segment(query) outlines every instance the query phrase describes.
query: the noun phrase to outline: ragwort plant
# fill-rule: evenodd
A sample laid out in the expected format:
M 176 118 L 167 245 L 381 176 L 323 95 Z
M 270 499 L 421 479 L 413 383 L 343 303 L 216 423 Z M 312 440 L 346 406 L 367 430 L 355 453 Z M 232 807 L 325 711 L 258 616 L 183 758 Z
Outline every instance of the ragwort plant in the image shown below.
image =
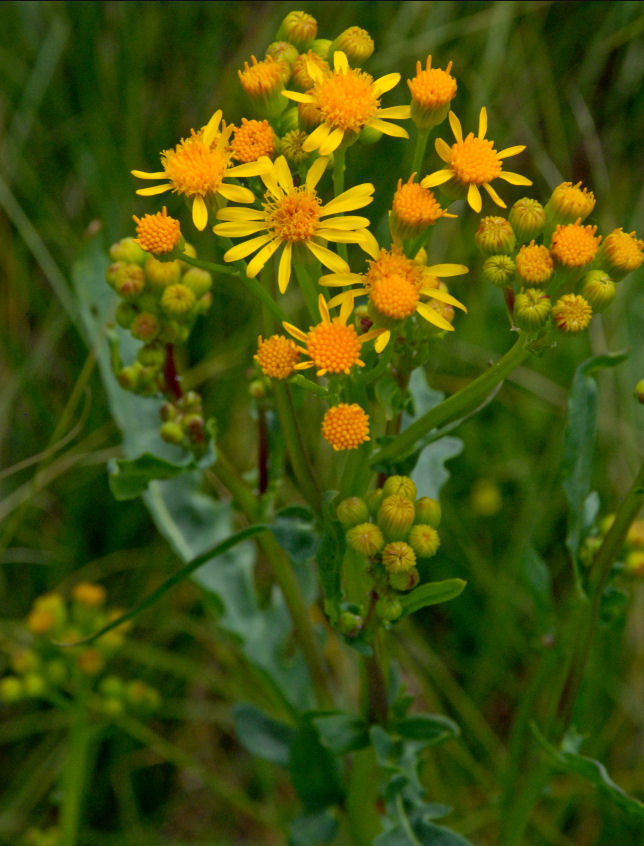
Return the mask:
M 108 335 L 110 366 L 120 387 L 107 390 L 129 392 L 131 402 L 119 413 L 127 456 L 111 466 L 111 490 L 122 500 L 140 495 L 186 565 L 135 608 L 81 640 L 84 645 L 122 625 L 192 573 L 219 596 L 221 619 L 291 717 L 286 723 L 246 702 L 235 709 L 238 738 L 250 752 L 288 767 L 303 810 L 291 829 L 292 843 L 465 844 L 464 837 L 435 822 L 451 812 L 427 797 L 420 776 L 425 749 L 458 736 L 458 726 L 446 716 L 415 713 L 388 646 L 392 628 L 419 609 L 456 599 L 466 586 L 460 578 L 432 579 L 433 559 L 440 551 L 440 483 L 427 474 L 423 457 L 432 454 L 439 466 L 451 456 L 446 436 L 488 402 L 513 369 L 587 329 L 594 315 L 610 307 L 625 276 L 642 265 L 644 242 L 619 228 L 603 235 L 590 222 L 596 197 L 580 184 L 562 183 L 545 202 L 523 195 L 504 213 L 515 187 L 530 188 L 530 179 L 505 167 L 525 146 L 503 147 L 488 136 L 488 112 L 482 107 L 476 132 L 461 126 L 452 62 L 441 69 L 425 56 L 405 89 L 395 71 L 374 79 L 363 67 L 375 49 L 368 32 L 353 26 L 332 40 L 318 37 L 316 21 L 305 12 L 290 12 L 261 60 L 253 56 L 238 73 L 249 115 L 233 126 L 218 109 L 204 125 L 161 152 L 159 171 L 132 170 L 142 197 L 164 196 L 167 205 L 134 219 L 136 234 L 112 245 L 106 279 L 114 294 Z M 600 788 L 626 813 L 641 817 L 643 805 L 616 786 L 600 763 L 582 755 L 574 726 L 574 709 L 598 623 L 622 571 L 642 569 L 635 522 L 644 497 L 642 468 L 610 521 L 601 521 L 591 479 L 596 403 L 595 371 L 620 364 L 626 354 L 616 352 L 580 363 L 571 390 L 563 469 L 573 584 L 550 649 L 512 732 L 498 816 L 499 844 L 520 844 L 541 792 L 557 770 L 573 773 Z M 263 325 L 247 382 L 257 424 L 257 470 L 242 475 L 222 448 L 200 393 L 183 385 L 191 331 L 213 302 L 212 290 L 223 276 L 234 278 L 261 310 Z M 499 360 L 466 386 L 445 398 L 428 387 L 423 367 L 440 357 L 442 340 L 467 318 L 467 282 L 458 280 L 458 298 L 447 285 L 471 272 L 441 251 L 439 230 L 483 211 L 484 201 L 497 207 L 494 215 L 481 216 L 475 236 L 483 278 L 503 296 L 512 346 Z M 365 216 L 387 173 L 374 165 L 372 182 L 352 183 L 352 161 L 369 153 L 385 134 L 409 149 L 383 225 Z M 360 665 L 358 684 L 335 673 L 323 641 L 336 638 Z M 252 538 L 266 562 L 274 585 L 268 603 L 260 604 L 254 591 Z M 189 243 L 193 230 L 210 235 L 205 256 Z M 229 495 L 216 501 L 204 488 L 204 477 Z M 426 165 L 432 135 L 440 169 Z M 292 636 L 298 652 L 286 662 L 283 649 Z M 4 679 L 4 698 L 18 683 Z M 626 539 L 630 557 L 619 563 Z

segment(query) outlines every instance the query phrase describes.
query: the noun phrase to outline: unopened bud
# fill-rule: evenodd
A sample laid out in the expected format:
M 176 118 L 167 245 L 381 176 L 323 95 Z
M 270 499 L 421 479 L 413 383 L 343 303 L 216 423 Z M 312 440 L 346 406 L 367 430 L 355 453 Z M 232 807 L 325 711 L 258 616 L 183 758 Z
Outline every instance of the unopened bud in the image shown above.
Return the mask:
M 137 308 L 132 303 L 125 301 L 121 301 L 117 306 L 115 313 L 115 319 L 117 324 L 124 329 L 130 330 L 129 329 L 139 313 Z
M 359 143 L 368 146 L 377 143 L 383 136 L 383 132 L 372 126 L 365 126 L 360 132 L 358 139 Z
M 48 661 L 44 668 L 44 672 L 47 680 L 57 686 L 61 686 L 67 679 L 68 675 L 68 671 L 66 663 L 60 659 L 54 659 Z
M 165 345 L 158 341 L 153 341 L 139 348 L 137 352 L 137 359 L 144 367 L 161 368 L 165 362 L 166 354 Z
M 346 534 L 347 542 L 352 549 L 365 557 L 369 558 L 375 556 L 383 549 L 385 542 L 382 532 L 379 527 L 371 523 L 367 522 L 353 526 Z
M 180 261 L 176 260 L 165 262 L 159 260 L 152 256 L 148 256 L 145 266 L 145 274 L 151 289 L 159 294 L 169 285 L 178 283 L 180 280 L 182 267 Z
M 82 673 L 88 676 L 96 676 L 102 671 L 105 661 L 102 654 L 96 649 L 92 647 L 87 647 L 78 653 L 76 658 L 78 666 Z
M 438 533 L 435 528 L 427 524 L 417 524 L 412 527 L 407 540 L 419 558 L 428 558 L 434 556 L 440 544 L 440 539 Z
M 287 41 L 273 41 L 268 47 L 265 54 L 272 57 L 275 61 L 282 62 L 291 67 L 299 55 L 299 51 L 295 45 Z
M 310 44 L 317 36 L 318 25 L 316 19 L 312 16 L 303 11 L 291 11 L 286 15 L 281 24 L 276 35 L 276 40 L 284 40 L 293 44 L 301 51 L 307 49 Z
M 644 404 L 644 379 L 639 380 L 635 387 L 634 394 L 635 398 L 641 403 Z
M 195 267 L 190 267 L 181 278 L 181 283 L 191 289 L 198 299 L 211 289 L 213 281 L 212 276 L 207 270 Z
M 538 237 L 543 231 L 546 220 L 545 208 L 535 199 L 524 197 L 515 202 L 509 212 L 508 219 L 519 243 L 526 243 Z
M 25 695 L 31 698 L 37 698 L 43 695 L 47 689 L 47 683 L 43 676 L 39 673 L 28 673 L 23 678 L 22 682 Z
M 407 571 L 390 572 L 388 575 L 388 581 L 391 588 L 402 592 L 411 590 L 419 583 L 420 579 L 419 571 L 414 567 Z
M 511 285 L 515 276 L 515 261 L 508 255 L 499 255 L 488 256 L 483 265 L 483 277 L 489 282 L 497 287 L 504 288 Z
M 378 524 L 383 531 L 388 541 L 401 541 L 405 539 L 414 521 L 414 503 L 407 496 L 400 494 L 394 494 L 383 499 L 379 509 L 377 518 Z
M 335 52 L 339 50 L 345 53 L 350 65 L 355 66 L 360 66 L 373 54 L 375 45 L 373 39 L 367 31 L 357 26 L 352 26 L 342 32 L 331 44 L 328 50 L 328 55 L 332 61 Z
M 24 688 L 21 680 L 14 676 L 6 676 L 0 680 L 0 701 L 7 703 L 13 703 L 18 701 L 24 696 Z
M 309 49 L 327 61 L 329 54 L 329 49 L 331 45 L 331 40 L 327 39 L 319 38 L 315 38 L 311 43 Z
M 392 622 L 398 619 L 402 614 L 402 605 L 398 597 L 394 593 L 380 597 L 376 603 L 375 609 L 377 614 L 380 619 L 386 622 Z
M 347 529 L 369 520 L 369 511 L 366 502 L 362 499 L 358 497 L 352 497 L 342 501 L 337 508 L 337 518 L 346 530 Z
M 134 238 L 129 237 L 120 240 L 111 246 L 109 250 L 109 256 L 113 262 L 122 262 L 132 264 L 144 265 L 147 258 L 147 254 L 139 245 Z
M 413 548 L 407 543 L 400 541 L 396 541 L 386 545 L 382 554 L 382 562 L 388 572 L 392 573 L 410 571 L 416 564 L 416 555 Z
M 485 255 L 492 256 L 504 253 L 509 254 L 513 252 L 516 242 L 516 236 L 508 220 L 497 216 L 489 216 L 481 219 L 475 235 L 475 241 L 480 251 Z
M 114 698 L 121 698 L 124 692 L 124 685 L 122 679 L 114 675 L 110 675 L 101 680 L 99 687 L 100 693 L 104 696 Z
M 431 526 L 437 528 L 440 523 L 442 514 L 440 503 L 435 499 L 428 497 L 420 497 L 415 504 L 415 518 L 414 522 L 417 524 L 426 524 Z
M 606 309 L 616 297 L 616 285 L 604 271 L 600 270 L 591 270 L 582 278 L 580 293 L 590 304 L 595 312 L 600 312 Z
M 337 627 L 341 634 L 350 637 L 356 636 L 362 628 L 364 623 L 363 619 L 360 615 L 347 611 L 343 611 L 339 617 Z
M 383 486 L 383 492 L 385 496 L 390 496 L 396 494 L 406 497 L 414 502 L 417 494 L 416 486 L 412 479 L 406 476 L 396 475 L 387 478 Z
M 106 597 L 106 589 L 101 585 L 88 582 L 80 582 L 75 585 L 72 591 L 72 595 L 74 600 L 81 605 L 93 608 L 101 607 L 105 603 Z
M 134 264 L 124 264 L 120 265 L 114 276 L 114 287 L 118 294 L 124 299 L 130 300 L 135 299 L 143 292 L 145 285 L 145 277 L 144 272 L 141 266 Z
M 169 316 L 179 320 L 186 319 L 190 317 L 196 303 L 196 298 L 194 292 L 184 284 L 178 283 L 167 286 L 163 292 L 161 299 L 161 307 Z
M 179 422 L 173 420 L 164 422 L 160 428 L 160 436 L 165 442 L 180 446 L 184 441 L 185 435 L 183 428 Z
M 534 288 L 529 288 L 522 291 L 516 296 L 514 306 L 514 318 L 518 326 L 526 331 L 531 332 L 535 331 L 545 324 L 552 310 L 550 298 L 544 291 Z
M 159 322 L 157 318 L 154 314 L 147 312 L 140 312 L 134 319 L 130 327 L 130 331 L 133 337 L 144 342 L 150 342 L 156 337 L 159 331 Z

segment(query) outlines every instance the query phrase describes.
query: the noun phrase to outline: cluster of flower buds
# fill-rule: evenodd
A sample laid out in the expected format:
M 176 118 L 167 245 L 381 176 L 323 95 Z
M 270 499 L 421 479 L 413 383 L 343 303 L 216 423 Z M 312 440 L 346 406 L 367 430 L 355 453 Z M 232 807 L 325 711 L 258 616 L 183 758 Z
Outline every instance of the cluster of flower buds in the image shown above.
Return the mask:
M 201 395 L 194 391 L 188 391 L 175 401 L 165 401 L 160 410 L 160 415 L 163 422 L 160 429 L 161 438 L 165 441 L 185 448 L 197 455 L 202 454 L 207 445 L 208 437 L 203 412 Z
M 508 218 L 488 217 L 482 218 L 474 239 L 485 258 L 482 274 L 486 280 L 506 291 L 506 299 L 515 324 L 532 335 L 552 326 L 567 333 L 577 333 L 586 329 L 594 312 L 604 311 L 615 298 L 617 282 L 639 267 L 644 259 L 644 241 L 618 228 L 603 238 L 597 234 L 597 226 L 583 224 L 595 207 L 595 196 L 580 184 L 563 183 L 557 187 L 544 207 L 534 199 L 524 198 L 517 201 L 511 209 Z
M 135 363 L 119 368 L 118 379 L 122 387 L 135 393 L 146 395 L 169 391 L 165 370 L 168 345 L 186 343 L 197 316 L 209 310 L 212 300 L 212 276 L 208 271 L 189 266 L 179 260 L 161 260 L 142 249 L 134 238 L 125 238 L 110 247 L 111 263 L 106 272 L 106 280 L 121 298 L 115 314 L 115 321 L 141 343 Z M 194 254 L 194 250 L 185 245 L 187 255 Z
M 81 641 L 121 615 L 120 609 L 105 608 L 106 593 L 102 585 L 86 582 L 76 584 L 69 603 L 59 593 L 48 593 L 37 598 L 25 621 L 25 641 L 30 638 L 31 644 L 12 652 L 9 657 L 12 674 L 0 678 L 0 700 L 8 703 L 26 699 L 48 699 L 61 696 L 74 698 L 81 687 L 86 691 L 89 685 L 94 690 L 92 704 L 97 711 L 114 716 L 127 706 L 133 711 L 147 712 L 157 707 L 159 698 L 157 691 L 142 682 L 136 681 L 125 682 L 113 676 L 104 676 L 106 667 L 123 643 L 125 626 L 120 626 L 106 633 L 93 644 L 61 649 L 56 643 L 71 644 Z M 115 681 L 119 684 L 117 697 Z M 114 703 L 121 702 L 121 710 Z
M 437 530 L 441 517 L 441 507 L 437 501 L 428 497 L 417 498 L 416 486 L 410 478 L 403 476 L 392 476 L 387 479 L 382 487 L 368 493 L 365 498 L 353 497 L 343 500 L 337 507 L 337 518 L 345 529 L 347 544 L 368 561 L 369 573 L 378 597 L 375 610 L 380 619 L 386 622 L 393 622 L 403 613 L 399 595 L 416 587 L 421 579 L 416 563 L 436 555 L 440 542 Z

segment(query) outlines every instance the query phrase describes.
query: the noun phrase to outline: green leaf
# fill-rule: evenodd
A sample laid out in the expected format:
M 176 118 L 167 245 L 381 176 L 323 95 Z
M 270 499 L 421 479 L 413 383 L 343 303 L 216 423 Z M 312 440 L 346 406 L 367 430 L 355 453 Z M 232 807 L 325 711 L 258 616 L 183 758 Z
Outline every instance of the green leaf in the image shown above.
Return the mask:
M 427 822 L 418 821 L 413 824 L 408 822 L 407 826 L 400 824 L 378 836 L 374 841 L 373 846 L 472 846 L 472 843 L 461 835 L 446 828 Z
M 458 596 L 466 586 L 467 582 L 457 578 L 453 578 L 435 582 L 429 582 L 419 586 L 410 592 L 400 597 L 404 615 L 410 614 L 424 607 L 446 602 Z
M 611 779 L 604 765 L 594 759 L 579 754 L 573 751 L 565 751 L 565 739 L 562 745 L 564 749 L 560 750 L 551 745 L 541 733 L 533 722 L 531 728 L 538 742 L 556 768 L 568 772 L 578 774 L 594 785 L 615 804 L 627 813 L 639 818 L 644 818 L 644 803 L 626 793 L 623 789 Z
M 329 749 L 322 745 L 317 732 L 306 716 L 302 721 L 292 742 L 290 752 L 290 772 L 294 787 L 307 812 L 316 812 L 342 801 L 343 795 L 338 759 Z
M 182 461 L 172 462 L 147 452 L 132 460 L 124 459 L 116 459 L 109 463 L 109 484 L 113 495 L 118 501 L 133 499 L 141 495 L 147 488 L 150 481 L 173 478 L 201 466 L 209 466 L 215 459 L 213 447 L 198 463 L 190 456 L 184 456 Z
M 236 734 L 245 749 L 253 755 L 265 760 L 287 767 L 290 759 L 290 748 L 295 732 L 293 727 L 269 717 L 261 710 L 250 704 L 241 703 L 234 706 L 233 715 Z
M 315 557 L 319 544 L 319 535 L 315 528 L 313 512 L 307 506 L 294 505 L 281 509 L 275 516 L 274 521 L 270 528 L 278 542 L 296 564 L 303 564 Z
M 449 478 L 450 472 L 445 468 L 445 463 L 460 453 L 463 448 L 463 441 L 459 438 L 447 435 L 431 443 L 423 448 L 414 468 L 408 474 L 415 483 L 420 495 L 438 499 L 442 487 Z
M 331 714 L 314 717 L 312 722 L 319 735 L 321 743 L 337 755 L 340 755 L 363 748 L 369 745 L 368 727 L 364 720 L 358 716 L 338 712 L 337 714 Z
M 422 741 L 427 745 L 437 745 L 449 739 L 459 736 L 460 732 L 459 726 L 451 719 L 442 715 L 428 715 L 423 714 L 409 716 L 389 724 L 388 729 L 406 739 Z
M 290 831 L 289 846 L 326 846 L 332 842 L 338 831 L 339 825 L 338 820 L 327 811 L 323 811 L 319 813 L 302 816 L 293 821 Z
M 400 387 L 392 375 L 389 373 L 381 377 L 375 384 L 375 395 L 377 400 L 381 405 L 385 415 L 385 419 L 391 420 L 401 411 L 402 405 L 402 392 Z

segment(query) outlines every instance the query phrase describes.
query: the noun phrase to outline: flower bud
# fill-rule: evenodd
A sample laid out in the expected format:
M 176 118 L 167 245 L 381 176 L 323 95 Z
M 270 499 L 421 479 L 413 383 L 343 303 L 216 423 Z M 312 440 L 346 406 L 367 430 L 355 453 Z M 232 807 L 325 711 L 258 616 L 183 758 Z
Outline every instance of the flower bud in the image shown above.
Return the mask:
M 343 611 L 339 617 L 337 627 L 341 634 L 350 637 L 356 636 L 362 629 L 364 622 L 362 617 L 358 614 L 347 611 Z
M 635 232 L 626 233 L 620 228 L 611 232 L 604 240 L 599 249 L 596 259 L 596 264 L 608 273 L 614 281 L 619 281 L 640 266 L 644 260 L 644 240 L 638 239 Z
M 415 515 L 414 524 L 426 524 L 431 526 L 437 528 L 440 523 L 442 514 L 440 504 L 437 500 L 427 497 L 420 497 L 415 504 Z
M 284 63 L 291 67 L 299 55 L 299 51 L 295 45 L 287 41 L 273 41 L 268 47 L 265 54 L 272 57 L 276 61 Z
M 588 325 L 592 317 L 592 309 L 590 305 L 582 296 L 573 294 L 566 294 L 559 299 L 552 308 L 552 315 L 557 326 L 562 331 L 573 333 L 578 333 L 584 330 Z
M 111 246 L 109 250 L 109 256 L 113 262 L 122 262 L 128 264 L 135 264 L 143 266 L 147 258 L 145 251 L 139 245 L 134 238 L 129 237 L 120 240 Z
M 408 541 L 418 557 L 423 558 L 429 558 L 436 554 L 440 544 L 440 539 L 438 533 L 435 528 L 427 524 L 416 524 L 412 528 L 409 534 Z
M 395 494 L 384 498 L 379 509 L 377 518 L 378 524 L 383 531 L 388 541 L 401 541 L 406 538 L 414 520 L 414 504 L 407 496 L 400 494 Z
M 115 313 L 115 321 L 121 328 L 129 330 L 138 313 L 136 306 L 129 302 L 125 301 L 121 301 L 117 306 Z
M 312 16 L 303 11 L 290 11 L 283 20 L 276 34 L 276 40 L 285 40 L 296 46 L 301 51 L 307 49 L 310 44 L 317 36 L 318 25 L 316 19 Z
M 510 210 L 508 217 L 509 222 L 520 244 L 521 243 L 526 243 L 538 237 L 543 231 L 546 220 L 546 216 L 544 208 L 537 200 L 525 197 L 516 201 Z
M 402 541 L 396 541 L 386 545 L 382 553 L 382 562 L 388 573 L 403 572 L 409 571 L 416 566 L 416 555 L 414 549 L 408 544 Z
M 195 267 L 190 267 L 181 278 L 181 283 L 191 289 L 197 298 L 201 297 L 211 289 L 213 281 L 212 276 L 207 270 Z
M 114 277 L 114 287 L 118 294 L 124 299 L 131 300 L 136 298 L 143 292 L 145 285 L 145 276 L 141 266 L 134 264 L 124 264 L 119 266 Z
M 642 404 L 644 404 L 644 378 L 643 380 L 639 380 L 635 387 L 634 394 L 635 398 Z
M 24 688 L 21 680 L 14 676 L 6 676 L 0 680 L 0 701 L 7 703 L 13 703 L 18 701 L 24 696 Z
M 158 340 L 164 343 L 182 344 L 186 342 L 190 333 L 190 327 L 179 323 L 175 320 L 163 324 L 159 335 Z
M 23 675 L 28 672 L 36 670 L 40 665 L 40 660 L 37 654 L 32 649 L 22 649 L 17 652 L 13 653 L 10 661 L 12 669 L 19 675 Z
M 405 476 L 395 475 L 386 479 L 382 489 L 385 496 L 389 496 L 396 494 L 406 497 L 411 500 L 415 500 L 417 493 L 416 485 L 411 478 Z
M 578 221 L 583 222 L 593 210 L 595 205 L 595 199 L 593 193 L 581 187 L 581 181 L 575 185 L 569 182 L 564 182 L 555 188 L 545 207 L 545 212 L 550 226 L 572 223 Z
M 377 616 L 382 620 L 386 622 L 393 622 L 401 616 L 403 610 L 402 605 L 398 597 L 394 594 L 388 594 L 379 598 L 376 603 L 375 608 Z
M 295 129 L 286 133 L 279 141 L 279 152 L 284 155 L 288 162 L 292 164 L 298 164 L 304 161 L 308 158 L 309 154 L 303 150 L 302 146 L 307 137 L 307 133 L 299 129 Z
M 105 697 L 101 703 L 101 709 L 103 714 L 108 718 L 116 718 L 122 715 L 125 710 L 123 703 L 120 699 L 112 697 Z
M 133 337 L 144 342 L 149 342 L 155 339 L 159 331 L 159 322 L 157 318 L 154 314 L 147 312 L 140 312 L 134 319 L 130 327 L 130 331 Z
M 337 518 L 344 528 L 349 528 L 369 520 L 369 512 L 365 501 L 358 497 L 350 497 L 339 503 L 336 513 Z
M 590 304 L 595 312 L 600 312 L 606 309 L 614 299 L 616 295 L 616 285 L 604 271 L 600 270 L 591 270 L 582 278 L 580 293 Z
M 26 696 L 32 698 L 37 698 L 43 695 L 47 689 L 47 684 L 43 676 L 39 673 L 32 672 L 25 675 L 22 682 L 23 689 Z
M 483 265 L 483 277 L 489 282 L 497 287 L 504 288 L 512 285 L 515 277 L 515 261 L 508 255 L 495 255 L 487 257 Z
M 328 55 L 332 61 L 335 52 L 338 50 L 344 52 L 351 66 L 360 66 L 374 53 L 374 41 L 367 31 L 357 26 L 352 26 L 342 32 L 330 45 L 328 51 Z
M 514 306 L 514 318 L 518 326 L 528 332 L 533 332 L 537 330 L 546 323 L 551 312 L 552 308 L 549 296 L 539 289 L 533 288 L 528 288 L 523 290 L 516 296 Z
M 388 582 L 391 588 L 402 592 L 411 590 L 420 582 L 420 574 L 416 567 L 406 571 L 390 572 L 388 575 Z
M 330 74 L 330 69 L 328 63 L 315 52 L 310 50 L 297 57 L 292 69 L 291 85 L 297 90 L 303 92 L 309 91 L 315 85 L 315 81 L 309 71 L 310 64 L 319 70 L 322 74 L 326 76 Z
M 196 297 L 193 291 L 187 286 L 181 283 L 168 285 L 163 292 L 161 299 L 161 306 L 165 313 L 178 320 L 186 320 L 190 318 L 196 303 Z
M 178 446 L 183 443 L 185 436 L 183 428 L 179 421 L 165 421 L 160 428 L 160 436 L 164 441 Z
M 378 488 L 368 492 L 365 496 L 365 500 L 371 517 L 376 517 L 381 504 L 384 497 L 384 493 L 382 489 Z
M 366 522 L 353 526 L 346 534 L 347 542 L 352 549 L 365 557 L 369 558 L 375 556 L 383 549 L 385 542 L 383 535 L 379 527 L 371 523 Z
M 309 49 L 327 61 L 329 54 L 329 49 L 331 45 L 331 41 L 329 39 L 317 38 L 312 41 Z
M 181 264 L 177 259 L 169 262 L 163 262 L 150 255 L 145 264 L 145 274 L 151 289 L 160 294 L 169 285 L 180 282 L 181 272 Z
M 251 56 L 251 64 L 245 61 L 243 70 L 238 70 L 238 74 L 242 88 L 248 97 L 255 114 L 261 118 L 275 118 L 283 112 L 287 105 L 287 100 L 282 94 L 284 87 L 284 63 L 274 60 L 272 56 L 267 56 L 265 60 L 258 62 L 255 56 Z
M 56 593 L 50 593 L 37 598 L 29 615 L 26 622 L 27 627 L 32 633 L 37 635 L 49 633 L 61 627 L 65 623 L 66 615 L 66 609 L 62 596 Z
M 137 352 L 137 360 L 142 366 L 157 369 L 162 368 L 165 362 L 166 354 L 165 345 L 158 341 L 154 341 L 139 348 Z
M 452 61 L 450 61 L 445 70 L 431 67 L 431 54 L 426 59 L 425 69 L 419 60 L 416 64 L 416 76 L 407 81 L 411 96 L 411 117 L 418 128 L 428 130 L 438 125 L 447 117 L 451 102 L 457 91 L 457 84 L 455 78 L 451 76 Z
M 66 663 L 60 659 L 54 659 L 46 663 L 44 670 L 46 680 L 57 686 L 61 686 L 68 679 L 68 671 Z
M 489 216 L 481 219 L 474 237 L 477 246 L 484 255 L 492 256 L 504 253 L 513 253 L 516 242 L 516 236 L 508 220 L 497 216 Z
M 533 239 L 529 244 L 523 245 L 517 253 L 515 260 L 517 275 L 522 284 L 530 286 L 539 285 L 545 285 L 551 278 L 554 272 L 554 263 L 549 250 L 545 245 L 536 245 Z

